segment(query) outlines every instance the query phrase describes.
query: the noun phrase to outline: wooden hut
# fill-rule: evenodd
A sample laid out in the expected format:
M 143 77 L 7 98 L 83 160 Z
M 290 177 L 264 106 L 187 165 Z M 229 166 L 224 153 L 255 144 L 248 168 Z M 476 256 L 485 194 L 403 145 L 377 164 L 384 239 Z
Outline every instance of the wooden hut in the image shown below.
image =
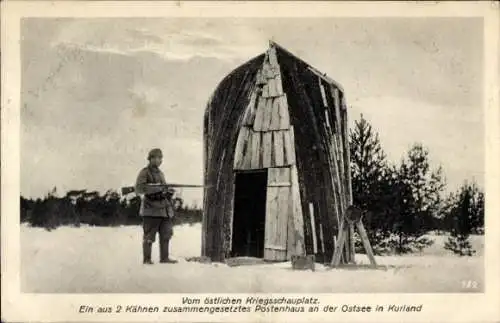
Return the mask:
M 244 256 L 261 258 L 272 261 L 287 261 L 294 255 L 313 255 L 321 261 L 328 262 L 332 257 L 338 233 L 339 219 L 352 200 L 350 177 L 346 101 L 343 89 L 339 84 L 274 42 L 270 42 L 269 50 L 237 68 L 222 80 L 209 100 L 204 117 L 204 190 L 202 236 L 202 255 L 216 261 L 222 261 L 230 257 Z M 343 263 L 353 260 L 352 227 L 347 227 L 348 240 L 343 251 Z

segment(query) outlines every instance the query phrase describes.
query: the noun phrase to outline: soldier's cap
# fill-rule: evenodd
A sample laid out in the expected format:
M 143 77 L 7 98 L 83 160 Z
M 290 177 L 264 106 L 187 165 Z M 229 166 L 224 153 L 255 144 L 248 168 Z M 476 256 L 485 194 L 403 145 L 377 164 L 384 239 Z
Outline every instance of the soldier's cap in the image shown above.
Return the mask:
M 161 149 L 157 148 L 155 148 L 150 151 L 149 150 L 148 156 L 148 160 L 149 160 L 154 157 L 163 157 Z

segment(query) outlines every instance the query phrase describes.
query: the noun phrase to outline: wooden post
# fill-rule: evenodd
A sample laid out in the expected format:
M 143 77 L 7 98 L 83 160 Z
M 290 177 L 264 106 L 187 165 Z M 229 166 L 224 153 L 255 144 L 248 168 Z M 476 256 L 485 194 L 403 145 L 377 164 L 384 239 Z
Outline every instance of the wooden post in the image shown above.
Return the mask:
M 372 265 L 372 266 L 376 266 L 376 263 L 372 248 L 368 238 L 368 236 L 361 220 L 360 220 L 356 222 L 356 224 L 358 231 L 359 232 L 366 252 Z
M 291 168 L 291 188 L 292 196 L 293 210 L 292 214 L 294 223 L 294 233 L 295 249 L 292 255 L 301 256 L 305 256 L 306 252 L 304 238 L 304 230 L 303 217 L 300 196 L 297 168 L 294 164 Z
M 344 153 L 344 183 L 346 192 L 347 206 L 353 205 L 352 186 L 350 160 L 349 135 L 348 126 L 348 117 L 347 108 L 345 104 L 345 98 L 343 93 L 340 99 L 341 111 L 341 122 L 343 139 Z M 349 226 L 350 252 L 350 262 L 355 263 L 355 252 L 354 229 L 354 224 L 350 222 Z
M 336 268 L 340 263 L 340 259 L 342 252 L 342 248 L 344 244 L 346 232 L 348 230 L 344 230 L 350 222 L 355 222 L 357 228 L 360 234 L 361 239 L 372 266 L 376 267 L 376 263 L 372 248 L 367 234 L 362 221 L 362 211 L 355 207 L 349 207 L 341 222 L 341 233 L 340 233 L 338 245 L 336 246 L 334 255 L 332 259 L 331 266 Z
M 345 238 L 345 234 L 344 225 L 345 221 L 343 218 L 340 223 L 340 227 L 339 234 L 336 245 L 335 246 L 334 254 L 332 258 L 331 264 L 333 267 L 337 267 L 340 263 L 342 252 L 344 246 Z
M 317 241 L 315 224 L 314 211 L 314 207 L 313 203 L 309 203 L 310 218 L 312 235 L 313 243 L 313 253 L 316 254 L 317 252 Z

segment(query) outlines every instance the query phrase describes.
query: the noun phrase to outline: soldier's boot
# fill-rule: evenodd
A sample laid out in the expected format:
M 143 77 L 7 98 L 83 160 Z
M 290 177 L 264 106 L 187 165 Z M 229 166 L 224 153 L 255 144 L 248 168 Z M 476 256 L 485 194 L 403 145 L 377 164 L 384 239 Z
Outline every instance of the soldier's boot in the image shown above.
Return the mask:
M 160 241 L 160 263 L 177 263 L 177 261 L 169 258 L 169 240 L 163 240 L 165 241 Z
M 143 264 L 153 264 L 152 259 L 151 261 L 152 247 L 152 243 L 148 242 L 144 241 L 146 242 L 143 242 Z

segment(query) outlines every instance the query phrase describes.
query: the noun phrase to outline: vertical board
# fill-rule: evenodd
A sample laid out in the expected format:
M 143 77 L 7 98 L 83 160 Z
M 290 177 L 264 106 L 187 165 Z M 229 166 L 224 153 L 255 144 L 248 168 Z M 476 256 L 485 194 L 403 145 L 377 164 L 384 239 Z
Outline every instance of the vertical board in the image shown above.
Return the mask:
M 294 151 L 294 147 L 292 147 L 291 134 L 291 130 L 287 131 L 283 131 L 284 154 L 285 159 L 284 162 L 285 164 L 290 165 L 294 164 L 295 160 Z
M 294 128 L 295 127 L 291 126 L 288 132 L 290 139 L 290 144 L 291 150 L 290 154 L 292 158 L 290 164 L 294 165 L 296 162 L 295 145 Z
M 292 212 L 289 213 L 292 218 L 293 224 L 293 242 L 294 244 L 293 249 L 287 251 L 292 255 L 305 256 L 306 253 L 304 235 L 304 228 L 303 217 L 300 194 L 297 169 L 294 164 L 291 168 L 291 185 Z
M 243 155 L 241 160 L 241 164 L 238 169 L 251 169 L 252 149 L 253 130 L 249 129 L 248 130 L 246 138 L 246 142 L 244 145 Z
M 344 208 L 343 197 L 343 190 L 341 185 L 337 159 L 337 151 L 335 147 L 332 147 L 332 158 L 333 166 L 332 164 L 333 172 L 332 176 L 333 182 L 333 186 L 336 193 L 336 213 L 338 217 L 338 221 L 341 223 Z M 335 141 L 332 141 L 333 146 L 336 146 Z M 340 236 L 340 231 L 339 233 Z M 340 226 L 339 229 L 340 230 Z
M 270 168 L 268 171 L 268 181 L 266 207 L 265 243 L 264 250 L 264 259 L 274 261 L 281 261 L 286 260 L 288 241 L 287 243 L 290 196 L 290 190 L 291 186 L 290 179 L 290 168 Z
M 248 104 L 243 123 L 243 125 L 252 126 L 254 122 L 255 119 L 257 95 L 255 91 L 253 91 L 250 98 L 249 104 Z
M 320 244 L 321 248 L 320 250 L 323 255 L 325 254 L 324 239 L 323 229 L 323 225 L 320 221 L 319 228 Z
M 294 217 L 293 188 L 293 181 L 291 181 L 292 186 L 290 188 L 289 202 L 287 208 L 288 215 L 287 224 L 287 249 L 286 258 L 287 260 L 291 260 L 292 253 L 293 254 L 295 254 L 295 247 L 297 243 L 295 235 Z
M 242 166 L 245 150 L 245 143 L 247 142 L 249 133 L 249 129 L 247 127 L 243 126 L 240 130 L 238 136 L 237 142 L 235 150 L 234 163 L 233 165 L 234 169 L 238 169 Z
M 251 163 L 250 168 L 255 169 L 260 168 L 261 145 L 261 132 L 252 132 L 252 136 L 251 155 Z
M 320 77 L 318 77 L 318 80 L 321 94 L 323 105 L 324 107 L 328 107 L 328 103 L 326 97 L 325 90 L 322 81 Z
M 347 109 L 345 105 L 344 98 L 342 98 L 343 116 L 342 120 L 343 122 L 344 143 L 345 151 L 345 157 L 344 159 L 347 177 L 346 178 L 347 185 L 346 186 L 348 197 L 348 204 L 351 205 L 353 201 L 352 190 L 351 168 L 350 161 L 351 160 L 350 155 L 349 141 L 348 118 L 348 114 Z
M 269 97 L 275 97 L 279 96 L 279 94 L 277 90 L 276 80 L 273 78 L 268 80 L 268 93 Z
M 266 83 L 267 82 L 262 69 L 260 69 L 257 74 L 257 85 L 262 85 Z
M 287 98 L 286 94 L 284 94 L 277 99 L 279 107 L 279 111 L 280 121 L 279 129 L 288 129 L 290 126 L 290 120 L 288 106 Z
M 273 98 L 272 101 L 272 105 L 271 122 L 269 128 L 269 130 L 279 130 L 280 128 L 280 107 L 279 102 L 280 98 Z
M 276 53 L 276 48 L 273 46 L 271 46 L 268 51 L 269 64 L 273 67 L 279 67 L 279 66 Z
M 269 96 L 269 81 L 271 80 L 267 80 L 266 82 L 267 83 L 263 85 L 262 90 L 262 94 L 261 94 L 263 98 L 268 98 Z
M 253 129 L 255 130 L 253 131 L 261 131 L 264 117 L 265 109 L 266 108 L 265 104 L 265 100 L 261 97 L 258 98 L 258 99 L 255 117 Z
M 280 252 L 286 251 L 286 247 L 283 247 L 278 244 L 276 244 L 277 236 L 279 233 L 279 203 L 278 199 L 279 193 L 279 187 L 267 187 L 266 208 L 265 236 L 264 249 L 264 259 L 269 260 L 275 260 L 276 254 Z
M 353 203 L 351 178 L 350 155 L 349 143 L 348 134 L 348 117 L 347 110 L 345 104 L 344 97 L 342 96 L 340 105 L 341 107 L 341 121 L 343 140 L 343 159 L 345 196 L 346 196 L 346 207 L 350 206 Z M 354 228 L 353 224 L 349 224 L 349 233 L 350 245 L 349 249 L 350 253 L 350 258 L 351 262 L 355 263 L 355 251 L 354 232 Z
M 279 67 L 275 77 L 276 84 L 276 88 L 277 92 L 279 95 L 283 95 L 284 94 L 282 82 L 281 75 L 279 72 Z
M 326 125 L 328 129 L 331 129 L 330 120 L 328 108 L 325 108 L 324 113 L 325 111 L 325 117 Z
M 271 123 L 273 106 L 272 101 L 273 101 L 272 98 L 264 98 L 264 105 L 265 107 L 263 115 L 262 127 L 262 131 L 267 131 L 270 129 L 270 125 Z
M 316 254 L 317 252 L 317 244 L 316 229 L 315 224 L 314 207 L 313 203 L 309 203 L 309 207 L 310 217 L 311 227 L 313 243 L 313 253 Z
M 283 166 L 284 164 L 284 156 L 283 141 L 283 137 L 281 131 L 274 131 L 273 133 L 273 137 L 274 151 L 273 149 L 274 155 L 274 166 Z
M 335 131 L 336 133 L 340 133 L 341 132 L 341 128 L 340 119 L 341 118 L 340 111 L 340 106 L 339 93 L 338 89 L 332 86 L 332 88 L 334 103 L 335 120 L 336 124 L 335 127 Z
M 273 146 L 272 143 L 272 132 L 264 132 L 262 136 L 262 167 L 264 168 L 268 168 L 272 166 L 272 160 L 271 162 Z

